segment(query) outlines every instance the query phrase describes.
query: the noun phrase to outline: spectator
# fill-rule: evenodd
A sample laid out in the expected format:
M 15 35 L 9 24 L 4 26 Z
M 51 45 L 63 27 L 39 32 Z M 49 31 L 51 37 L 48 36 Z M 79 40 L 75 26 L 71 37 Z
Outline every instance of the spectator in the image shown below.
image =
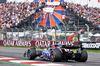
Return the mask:
M 96 8 L 95 6 L 95 8 L 91 7 L 86 6 L 88 5 L 82 6 L 80 4 L 68 3 L 66 1 L 66 7 L 70 8 L 68 9 L 70 10 L 74 10 L 72 11 L 78 15 L 76 16 L 80 16 L 83 20 L 84 19 L 89 22 L 90 22 L 94 25 L 96 25 L 100 27 L 100 8 Z
M 15 26 L 13 25 L 18 25 L 18 23 L 25 19 L 33 13 L 35 12 L 35 8 L 34 10 L 35 6 L 35 3 L 31 2 L 25 2 L 23 3 L 19 2 L 21 3 L 12 2 L 8 2 L 6 3 L 0 3 L 0 27 L 4 29 L 5 28 L 9 28 Z M 38 2 L 37 4 L 37 9 L 38 7 Z

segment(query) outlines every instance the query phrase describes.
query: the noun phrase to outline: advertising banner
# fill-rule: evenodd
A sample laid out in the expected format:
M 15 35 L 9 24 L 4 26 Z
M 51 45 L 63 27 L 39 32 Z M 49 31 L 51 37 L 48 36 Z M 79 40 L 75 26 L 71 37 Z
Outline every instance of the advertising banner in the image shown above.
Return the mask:
M 94 48 L 99 49 L 100 49 L 100 43 L 98 42 L 83 42 L 82 44 L 84 49 L 85 48 L 91 48 L 96 49 Z
M 60 5 L 60 2 L 46 2 L 46 5 Z
M 0 40 L 0 45 L 5 46 L 15 46 L 28 47 L 49 47 L 50 45 L 54 45 L 56 41 L 30 41 L 16 40 Z M 96 49 L 100 49 L 100 42 L 82 42 L 83 47 L 82 45 L 83 48 Z M 78 42 L 74 42 L 64 41 L 59 41 L 58 45 L 59 44 L 64 45 L 73 45 L 71 46 L 75 45 L 78 45 Z
M 5 46 L 15 46 L 28 47 L 49 47 L 50 45 L 54 45 L 55 43 L 55 41 L 29 41 L 15 40 L 0 40 L 0 45 Z M 73 42 L 63 41 L 59 41 L 58 45 L 59 44 L 66 45 L 78 45 L 78 42 Z
M 54 8 L 48 7 L 44 8 L 43 7 L 43 11 L 52 13 L 54 10 Z

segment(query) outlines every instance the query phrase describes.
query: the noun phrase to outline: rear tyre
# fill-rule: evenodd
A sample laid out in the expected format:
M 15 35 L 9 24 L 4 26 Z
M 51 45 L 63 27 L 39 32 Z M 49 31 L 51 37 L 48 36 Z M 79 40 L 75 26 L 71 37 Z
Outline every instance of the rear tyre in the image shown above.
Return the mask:
M 52 62 L 61 61 L 62 57 L 62 55 L 61 51 L 57 48 L 55 49 L 53 49 L 50 54 L 50 59 Z
M 36 49 L 34 48 L 30 48 L 29 50 L 28 48 L 27 55 L 28 59 L 33 60 L 36 58 Z
M 88 58 L 88 55 L 86 50 L 84 49 L 83 49 L 79 58 L 78 62 L 86 62 Z

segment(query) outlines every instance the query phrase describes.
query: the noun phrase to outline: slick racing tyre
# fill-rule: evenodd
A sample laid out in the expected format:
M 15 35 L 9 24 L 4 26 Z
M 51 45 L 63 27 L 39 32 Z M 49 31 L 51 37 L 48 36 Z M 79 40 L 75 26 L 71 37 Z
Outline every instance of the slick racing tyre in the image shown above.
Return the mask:
M 27 55 L 28 59 L 33 60 L 36 58 L 36 49 L 34 48 L 30 48 L 29 50 L 28 48 Z
M 50 53 L 50 60 L 54 62 L 59 61 L 61 61 L 62 57 L 62 55 L 61 51 L 57 48 L 55 49 L 53 49 Z
M 88 55 L 86 50 L 84 49 L 83 49 L 80 56 L 78 60 L 78 62 L 86 62 L 88 58 Z

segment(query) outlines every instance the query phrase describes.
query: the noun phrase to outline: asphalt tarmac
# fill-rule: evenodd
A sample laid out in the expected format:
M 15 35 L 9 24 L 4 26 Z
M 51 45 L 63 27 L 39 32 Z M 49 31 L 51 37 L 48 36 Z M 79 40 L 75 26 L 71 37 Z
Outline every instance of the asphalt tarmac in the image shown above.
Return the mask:
M 77 62 L 73 60 L 69 60 L 68 62 L 53 62 L 51 63 L 63 64 L 73 66 L 100 66 L 100 53 L 88 53 L 88 58 L 87 62 Z M 27 60 L 25 59 L 28 59 L 23 57 L 23 53 L 26 52 L 24 51 L 28 49 L 24 48 L 10 48 L 4 47 L 0 47 L 0 56 L 9 57 L 14 58 Z M 20 65 L 12 64 L 4 63 L 0 62 L 0 66 L 18 66 Z M 35 60 L 39 60 L 37 57 Z M 47 62 L 51 62 L 49 61 L 44 61 Z M 97 49 L 97 51 L 98 51 L 98 50 Z

